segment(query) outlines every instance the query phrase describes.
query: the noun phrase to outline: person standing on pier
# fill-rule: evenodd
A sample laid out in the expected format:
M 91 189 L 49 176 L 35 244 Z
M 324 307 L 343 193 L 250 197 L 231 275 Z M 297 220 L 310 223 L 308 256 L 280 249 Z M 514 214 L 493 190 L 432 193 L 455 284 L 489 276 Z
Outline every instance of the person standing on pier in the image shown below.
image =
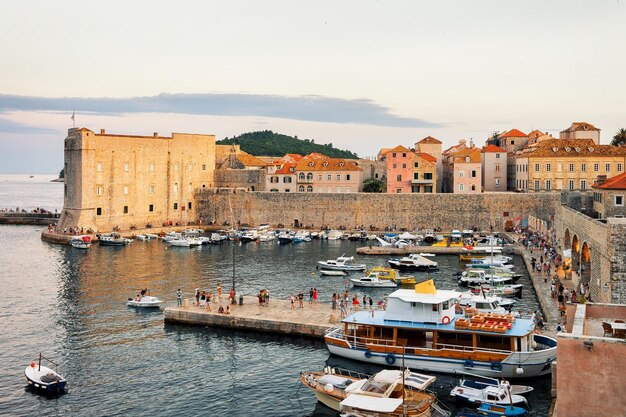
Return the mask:
M 221 300 L 222 291 L 222 287 L 220 282 L 218 282 L 216 290 L 217 300 L 217 302 L 220 302 Z
M 318 298 L 318 292 L 316 288 L 314 288 L 313 291 L 313 302 L 316 303 Z
M 182 294 L 183 294 L 180 288 L 179 287 L 176 293 L 177 300 L 177 304 L 180 308 L 182 305 Z
M 308 303 L 311 304 L 313 303 L 313 299 L 314 293 L 313 288 L 310 288 L 309 294 L 309 298 Z
M 303 308 L 303 302 L 304 296 L 302 291 L 300 291 L 298 295 L 299 308 Z

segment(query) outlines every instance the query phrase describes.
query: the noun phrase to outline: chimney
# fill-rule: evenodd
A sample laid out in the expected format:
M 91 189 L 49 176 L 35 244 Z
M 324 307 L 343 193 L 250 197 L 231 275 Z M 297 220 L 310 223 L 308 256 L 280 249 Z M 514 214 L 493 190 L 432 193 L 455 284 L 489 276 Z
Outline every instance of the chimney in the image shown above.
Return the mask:
M 601 185 L 605 183 L 607 179 L 607 176 L 605 175 L 599 175 L 598 177 L 597 175 L 596 185 Z
M 100 129 L 100 134 L 103 135 L 105 134 L 105 129 Z
M 156 138 L 158 137 L 158 132 L 153 132 L 153 137 Z

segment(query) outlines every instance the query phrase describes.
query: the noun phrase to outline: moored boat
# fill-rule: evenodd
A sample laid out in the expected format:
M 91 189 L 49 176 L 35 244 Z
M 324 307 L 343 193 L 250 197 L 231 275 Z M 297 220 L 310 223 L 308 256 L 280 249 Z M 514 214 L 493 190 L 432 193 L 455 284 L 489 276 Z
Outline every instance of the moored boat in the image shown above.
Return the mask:
M 464 411 L 458 413 L 456 417 L 501 417 L 499 416 L 508 417 L 516 417 L 523 416 L 527 414 L 527 410 L 523 408 L 509 405 L 505 406 L 486 404 L 481 404 L 476 411 L 472 411 L 468 412 Z
M 522 395 L 513 393 L 515 386 L 515 391 L 527 394 L 532 391 L 532 387 L 517 385 L 512 387 L 507 381 L 494 379 L 484 380 L 474 380 L 464 378 L 460 380 L 459 384 L 450 391 L 450 396 L 454 398 L 456 402 L 469 406 L 476 407 L 482 404 L 488 404 L 504 406 L 509 405 L 528 407 L 528 400 Z
M 96 235 L 101 246 L 123 246 L 128 244 L 132 242 L 132 239 L 122 237 L 119 233 L 114 232 L 109 234 L 100 234 Z
M 41 364 L 43 358 L 56 366 L 57 364 L 49 359 L 45 358 L 40 352 L 38 363 L 33 362 L 25 368 L 24 374 L 28 384 L 40 391 L 50 393 L 61 393 L 65 391 L 67 384 L 67 380 L 61 375 L 56 372 L 56 371 Z
M 91 237 L 87 235 L 83 235 L 85 236 L 75 236 L 71 238 L 70 242 L 69 242 L 72 247 L 80 249 L 89 249 L 92 245 L 91 241 Z
M 388 262 L 392 267 L 400 270 L 419 271 L 434 271 L 439 269 L 437 262 L 433 261 L 422 256 L 418 254 L 411 254 L 407 257 L 389 259 Z
M 403 353 L 404 361 L 412 369 L 449 373 L 471 371 L 477 375 L 511 377 L 544 375 L 551 373 L 550 366 L 556 358 L 556 339 L 534 333 L 535 323 L 529 319 L 516 319 L 511 315 L 476 316 L 467 318 L 455 313 L 455 304 L 458 292 L 436 290 L 432 279 L 416 285 L 414 290 L 397 290 L 388 296 L 387 310 L 372 317 L 368 311 L 356 312 L 342 320 L 341 324 L 331 327 L 325 334 L 326 345 L 332 354 L 356 360 L 383 365 L 398 365 L 399 354 Z
M 148 308 L 157 308 L 161 306 L 163 302 L 162 300 L 156 297 L 150 295 L 150 291 L 147 289 L 142 289 L 140 293 L 134 298 L 128 298 L 126 304 L 131 307 Z
M 390 280 L 382 280 L 378 278 L 380 273 L 376 272 L 371 272 L 364 276 L 356 278 L 351 278 L 350 280 L 353 286 L 363 287 L 380 288 L 394 288 L 398 286 L 394 281 Z
M 318 261 L 319 267 L 323 269 L 339 270 L 346 271 L 361 271 L 366 269 L 366 264 L 359 264 L 355 263 L 354 256 L 346 257 L 344 253 L 343 255 L 334 260 Z
M 321 269 L 320 272 L 321 275 L 330 276 L 346 276 L 348 273 L 346 271 L 334 270 Z

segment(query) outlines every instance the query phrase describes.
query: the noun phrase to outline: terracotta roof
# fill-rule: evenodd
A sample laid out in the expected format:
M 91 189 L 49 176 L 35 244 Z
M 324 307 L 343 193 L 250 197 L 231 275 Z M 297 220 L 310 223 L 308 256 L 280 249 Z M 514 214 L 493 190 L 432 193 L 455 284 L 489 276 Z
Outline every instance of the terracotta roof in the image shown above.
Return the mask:
M 360 171 L 361 169 L 356 161 L 348 159 L 331 158 L 321 159 L 304 157 L 296 165 L 296 171 Z
M 295 166 L 296 168 L 297 163 L 284 163 L 282 167 L 275 172 L 275 174 L 294 174 L 295 176 Z M 291 170 L 291 168 L 294 168 L 294 170 Z
M 406 153 L 411 152 L 411 150 L 401 145 L 399 145 L 389 150 L 385 153 L 391 153 L 395 152 L 397 153 L 401 152 Z
M 607 179 L 603 184 L 599 185 L 593 185 L 593 188 L 609 189 L 614 190 L 626 190 L 626 172 L 621 174 Z
M 484 147 L 483 148 L 483 152 L 488 153 L 506 153 L 506 150 L 502 149 L 502 148 L 492 144 L 489 145 Z
M 592 139 L 550 139 L 538 143 L 536 147 L 528 152 L 528 157 L 566 157 L 570 158 L 579 157 L 590 157 L 595 156 L 599 157 L 610 156 L 619 156 L 626 157 L 626 148 L 622 148 L 610 145 L 596 145 Z
M 432 163 L 436 163 L 437 162 L 437 158 L 427 153 L 420 152 L 416 152 L 415 155 L 418 157 L 420 157 L 427 161 Z
M 242 151 L 242 152 L 236 154 L 237 159 L 245 166 L 255 166 L 264 167 L 268 165 L 267 163 L 260 159 L 254 156 Z
M 466 157 L 470 157 L 469 163 L 482 163 L 481 152 L 479 148 L 470 148 L 459 151 L 454 155 L 454 163 L 467 163 Z
M 442 142 L 435 138 L 431 136 L 426 136 L 428 137 L 424 138 L 417 143 L 429 143 L 438 144 L 442 144 Z
M 501 135 L 499 135 L 500 138 L 515 137 L 527 137 L 527 135 L 519 130 L 517 129 L 513 129 Z
M 529 138 L 536 138 L 545 134 L 539 130 L 532 130 L 528 135 Z
M 329 157 L 320 153 L 316 152 L 313 152 L 300 159 L 299 161 L 303 159 L 303 158 L 316 159 L 328 159 Z
M 299 154 L 287 154 L 284 156 L 287 156 L 291 158 L 297 162 L 303 158 L 303 156 Z
M 595 126 L 589 123 L 585 122 L 573 122 L 571 126 L 568 128 L 562 131 L 563 132 L 583 131 L 593 130 L 600 131 Z

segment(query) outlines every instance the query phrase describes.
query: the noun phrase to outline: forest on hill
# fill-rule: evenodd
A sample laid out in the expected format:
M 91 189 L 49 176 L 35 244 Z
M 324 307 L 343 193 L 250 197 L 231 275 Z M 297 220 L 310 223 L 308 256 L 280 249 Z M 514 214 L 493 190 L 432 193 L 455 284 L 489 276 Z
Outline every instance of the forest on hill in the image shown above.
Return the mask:
M 256 156 L 282 156 L 289 153 L 305 155 L 315 152 L 323 154 L 327 156 L 335 158 L 358 159 L 357 155 L 350 151 L 338 149 L 333 147 L 332 143 L 326 144 L 316 144 L 314 139 L 300 139 L 296 136 L 290 136 L 277 133 L 270 130 L 266 130 L 247 133 L 217 141 L 216 144 L 235 144 L 240 145 L 241 149 L 246 152 Z

